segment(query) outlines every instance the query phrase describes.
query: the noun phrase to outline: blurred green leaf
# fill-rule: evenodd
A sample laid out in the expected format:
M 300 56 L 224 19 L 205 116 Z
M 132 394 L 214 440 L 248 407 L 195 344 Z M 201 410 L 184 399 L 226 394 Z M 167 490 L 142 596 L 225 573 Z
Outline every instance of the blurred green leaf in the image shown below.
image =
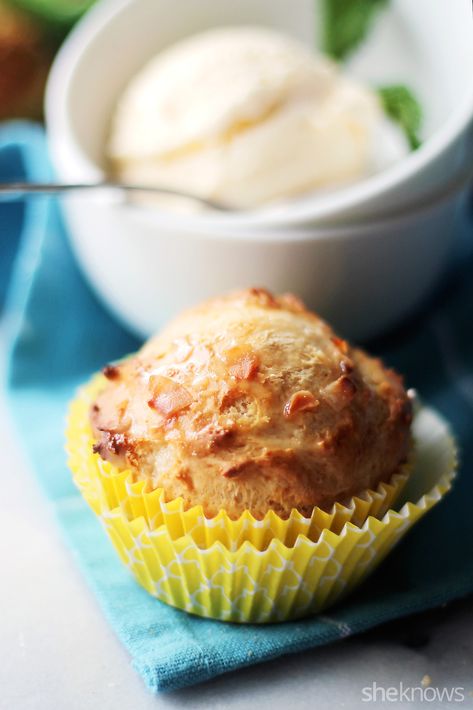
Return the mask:
M 344 58 L 360 44 L 368 33 L 376 14 L 386 5 L 389 0 L 322 0 L 323 26 L 323 48 L 326 53 L 339 60 Z
M 39 21 L 48 26 L 53 31 L 67 31 L 95 1 L 93 0 L 9 0 L 9 4 L 28 13 Z
M 417 99 L 409 88 L 404 85 L 396 84 L 377 88 L 386 114 L 401 127 L 405 133 L 412 151 L 416 149 L 421 145 L 419 133 L 422 121 L 422 109 Z

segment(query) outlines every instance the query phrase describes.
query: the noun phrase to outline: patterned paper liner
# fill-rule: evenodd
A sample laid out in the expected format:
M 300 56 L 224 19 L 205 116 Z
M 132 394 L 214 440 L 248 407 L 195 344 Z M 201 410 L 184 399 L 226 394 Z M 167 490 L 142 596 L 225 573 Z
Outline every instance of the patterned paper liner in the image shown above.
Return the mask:
M 336 503 L 329 512 L 316 507 L 310 517 L 305 517 L 294 509 L 288 519 L 283 519 L 273 511 L 269 511 L 263 520 L 256 520 L 247 510 L 236 520 L 231 519 L 224 510 L 210 518 L 206 517 L 200 505 L 187 509 L 182 498 L 166 501 L 162 488 L 149 491 L 144 481 L 133 482 L 130 471 L 121 471 L 92 451 L 93 441 L 89 420 L 89 408 L 98 390 L 103 386 L 105 381 L 102 376 L 96 376 L 89 385 L 83 388 L 71 405 L 66 436 L 70 467 L 76 483 L 96 514 L 109 512 L 119 507 L 127 519 L 144 518 L 151 530 L 166 525 L 173 539 L 188 534 L 202 548 L 209 547 L 216 541 L 235 551 L 246 541 L 250 541 L 258 550 L 263 550 L 276 538 L 290 548 L 301 534 L 313 541 L 317 541 L 324 530 L 340 533 L 347 521 L 360 528 L 370 515 L 380 520 L 389 509 L 393 508 L 405 485 L 412 467 L 411 462 L 402 467 L 391 478 L 389 482 L 381 483 L 376 490 L 367 490 L 344 504 Z
M 385 557 L 392 548 L 425 513 L 440 500 L 451 487 L 457 464 L 456 446 L 445 421 L 433 411 L 424 407 L 417 410 L 413 423 L 414 453 L 411 473 L 397 510 L 388 510 L 380 520 L 370 514 L 361 526 L 348 521 L 337 531 L 324 527 L 315 541 L 300 533 L 290 546 L 275 537 L 266 545 L 262 546 L 258 527 L 247 527 L 248 540 L 232 550 L 218 539 L 201 546 L 193 535 L 167 520 L 158 525 L 146 505 L 151 494 L 159 498 L 159 493 L 134 495 L 134 483 L 130 494 L 127 474 L 113 475 L 114 487 L 104 486 L 100 476 L 90 474 L 90 431 L 86 415 L 92 392 L 88 387 L 87 397 L 82 396 L 74 405 L 69 427 L 69 446 L 75 478 L 86 499 L 102 521 L 120 557 L 139 583 L 153 596 L 171 605 L 197 615 L 228 621 L 262 623 L 298 618 L 323 610 L 338 601 L 367 577 Z M 111 478 L 104 463 L 105 479 Z M 174 517 L 183 520 L 183 511 Z M 121 497 L 116 489 L 126 491 Z
M 456 467 L 456 447 L 446 423 L 432 410 L 423 407 L 414 418 L 414 432 L 416 444 L 414 472 L 404 493 L 405 502 L 399 511 L 389 510 L 381 521 L 370 515 L 361 528 L 347 522 L 339 534 L 325 528 L 316 542 L 300 534 L 291 548 L 274 538 L 263 552 L 247 541 L 234 552 L 218 541 L 202 550 L 188 534 L 174 540 L 165 524 L 152 530 L 143 516 L 128 520 L 121 509 L 102 510 L 99 516 L 119 555 L 136 579 L 151 595 L 175 607 L 197 615 L 226 621 L 260 623 L 289 620 L 322 611 L 341 599 L 364 580 L 417 521 L 444 496 L 451 486 Z M 87 498 L 87 486 L 82 486 Z

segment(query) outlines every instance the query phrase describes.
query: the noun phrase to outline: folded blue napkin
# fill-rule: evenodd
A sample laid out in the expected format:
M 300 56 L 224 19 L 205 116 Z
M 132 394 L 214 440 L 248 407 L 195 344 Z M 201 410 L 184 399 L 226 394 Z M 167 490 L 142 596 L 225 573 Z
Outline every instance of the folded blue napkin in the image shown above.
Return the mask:
M 66 466 L 63 431 L 67 404 L 77 386 L 108 361 L 136 349 L 140 344 L 120 327 L 99 304 L 81 276 L 72 257 L 57 204 L 52 198 L 37 197 L 9 204 L 0 202 L 0 298 L 5 297 L 4 305 L 9 337 L 9 348 L 6 384 L 11 408 L 24 448 L 47 496 L 53 501 L 63 532 L 110 623 L 130 653 L 135 668 L 152 691 L 178 689 L 240 667 L 334 641 L 404 615 L 423 610 L 473 592 L 473 517 L 470 510 L 473 497 L 473 240 L 464 239 L 449 277 L 432 303 L 407 326 L 387 340 L 370 345 L 406 375 L 408 385 L 417 387 L 425 400 L 439 409 L 451 422 L 461 443 L 463 467 L 453 493 L 424 519 L 357 594 L 325 615 L 290 623 L 261 626 L 228 624 L 192 617 L 151 598 L 135 582 L 119 562 L 102 529 L 73 486 Z M 42 128 L 24 123 L 0 126 L 0 180 L 24 178 L 41 181 L 51 176 Z M 445 542 L 448 537 L 456 539 L 454 548 Z M 471 238 L 471 222 L 463 224 Z

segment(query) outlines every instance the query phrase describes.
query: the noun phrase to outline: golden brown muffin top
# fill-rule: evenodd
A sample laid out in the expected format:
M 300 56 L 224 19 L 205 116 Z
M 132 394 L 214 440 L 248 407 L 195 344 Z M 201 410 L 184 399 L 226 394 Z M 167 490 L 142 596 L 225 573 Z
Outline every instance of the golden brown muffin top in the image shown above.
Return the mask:
M 103 369 L 109 381 L 90 409 L 97 453 L 123 468 L 130 468 L 136 480 L 145 479 L 151 488 L 163 487 L 167 500 L 182 496 L 187 506 L 201 504 L 208 516 L 224 509 L 234 518 L 248 509 L 259 519 L 271 509 L 286 518 L 294 507 L 307 516 L 316 505 L 326 509 L 391 477 L 406 460 L 410 436 L 411 406 L 400 377 L 381 363 L 336 336 L 330 327 L 292 295 L 275 297 L 263 289 L 251 289 L 212 300 L 182 314 L 129 360 Z

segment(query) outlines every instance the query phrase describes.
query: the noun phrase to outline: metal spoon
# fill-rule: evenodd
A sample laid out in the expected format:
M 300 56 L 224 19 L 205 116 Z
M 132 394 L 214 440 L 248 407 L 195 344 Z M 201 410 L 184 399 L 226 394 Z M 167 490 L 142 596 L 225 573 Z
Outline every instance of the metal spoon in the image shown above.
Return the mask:
M 0 183 L 0 200 L 3 195 L 41 194 L 56 194 L 73 191 L 106 189 L 126 193 L 137 193 L 141 192 L 157 195 L 167 195 L 190 199 L 206 207 L 225 213 L 238 211 L 237 209 L 217 200 L 202 197 L 192 193 L 162 186 L 136 185 L 115 183 L 105 181 L 94 183 L 32 183 L 26 182 Z M 445 184 L 438 187 L 426 195 L 404 204 L 400 207 L 383 210 L 382 217 L 384 221 L 428 209 L 450 199 L 473 183 L 473 168 L 469 163 L 456 175 Z M 323 218 L 318 224 L 324 225 Z
M 68 184 L 60 183 L 32 183 L 24 182 L 0 183 L 0 195 L 48 194 L 56 194 L 73 191 L 92 190 L 100 190 L 102 189 L 113 190 L 126 193 L 136 193 L 140 192 L 152 194 L 170 195 L 193 200 L 208 208 L 224 212 L 232 211 L 231 207 L 221 202 L 209 198 L 205 198 L 188 192 L 167 187 L 123 184 L 103 181 L 96 183 L 72 183 Z

